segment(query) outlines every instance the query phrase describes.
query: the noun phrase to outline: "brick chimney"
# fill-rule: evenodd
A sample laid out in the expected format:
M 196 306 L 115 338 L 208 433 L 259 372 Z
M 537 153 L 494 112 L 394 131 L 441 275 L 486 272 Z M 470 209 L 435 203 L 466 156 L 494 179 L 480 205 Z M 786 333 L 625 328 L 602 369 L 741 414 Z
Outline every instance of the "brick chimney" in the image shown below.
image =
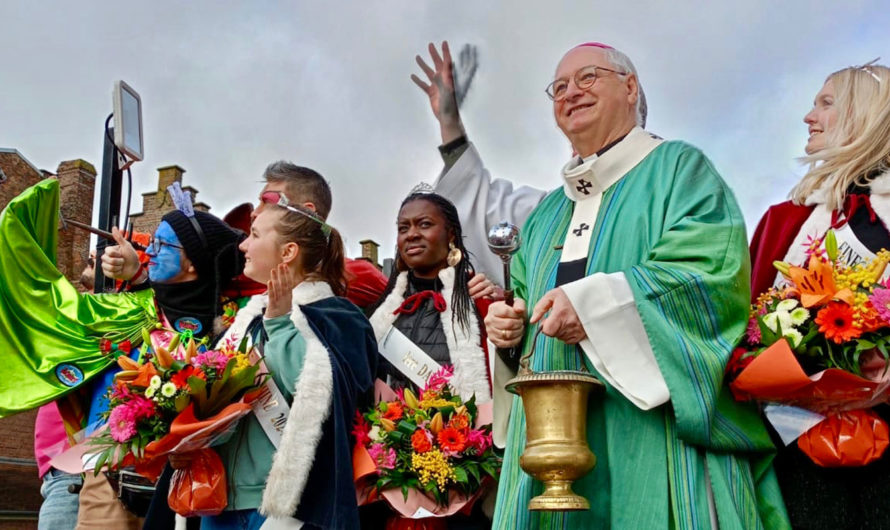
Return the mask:
M 64 218 L 90 224 L 92 219 L 93 201 L 97 173 L 93 165 L 81 159 L 60 162 L 56 176 L 60 185 L 60 210 Z M 90 232 L 72 227 L 59 230 L 57 268 L 76 286 L 87 263 L 90 247 Z
M 158 168 L 158 184 L 157 193 L 155 197 L 156 201 L 154 208 L 166 212 L 174 207 L 167 191 L 167 187 L 171 185 L 175 182 L 182 184 L 183 176 L 186 170 L 178 165 L 171 165 Z
M 378 254 L 379 244 L 372 240 L 366 239 L 367 240 L 358 241 L 362 249 L 362 254 L 361 258 L 367 260 L 379 270 L 381 267 L 378 261 Z
M 190 186 L 182 185 L 185 169 L 177 165 L 171 165 L 158 168 L 158 188 L 154 191 L 142 193 L 143 201 L 142 212 L 131 214 L 130 218 L 136 232 L 152 233 L 157 227 L 163 216 L 175 208 L 167 190 L 167 187 L 179 181 L 183 190 L 191 193 L 194 209 L 207 212 L 211 209 L 207 204 L 197 201 L 198 190 Z

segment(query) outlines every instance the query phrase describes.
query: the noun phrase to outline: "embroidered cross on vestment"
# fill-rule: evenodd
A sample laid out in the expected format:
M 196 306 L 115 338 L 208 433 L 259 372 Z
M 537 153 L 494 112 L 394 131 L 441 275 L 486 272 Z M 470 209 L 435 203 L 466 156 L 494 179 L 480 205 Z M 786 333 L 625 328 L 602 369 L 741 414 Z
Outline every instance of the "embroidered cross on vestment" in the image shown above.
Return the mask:
M 575 229 L 573 229 L 573 234 L 576 236 L 580 237 L 582 234 L 584 230 L 588 230 L 590 228 L 588 224 L 584 223 L 581 223 L 579 227 Z

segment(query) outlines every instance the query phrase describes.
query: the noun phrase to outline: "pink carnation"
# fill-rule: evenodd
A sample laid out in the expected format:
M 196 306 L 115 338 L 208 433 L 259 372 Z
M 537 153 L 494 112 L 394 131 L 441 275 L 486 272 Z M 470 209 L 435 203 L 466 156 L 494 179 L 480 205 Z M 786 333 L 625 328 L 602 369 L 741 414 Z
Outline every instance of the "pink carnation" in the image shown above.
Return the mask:
M 467 446 L 475 450 L 475 455 L 480 455 L 492 446 L 492 434 L 486 434 L 481 430 L 471 430 L 467 435 Z
M 881 319 L 890 324 L 890 289 L 875 289 L 869 297 L 869 300 L 879 315 Z
M 387 448 L 381 443 L 371 444 L 368 450 L 369 455 L 379 468 L 386 469 L 393 469 L 396 464 L 396 452 L 391 448 Z

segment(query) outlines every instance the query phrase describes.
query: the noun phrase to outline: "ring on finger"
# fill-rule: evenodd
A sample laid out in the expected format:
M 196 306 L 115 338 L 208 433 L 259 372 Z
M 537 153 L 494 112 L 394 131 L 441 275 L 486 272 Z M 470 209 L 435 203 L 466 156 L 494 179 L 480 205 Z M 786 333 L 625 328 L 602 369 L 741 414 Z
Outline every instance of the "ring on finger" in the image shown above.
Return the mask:
M 501 330 L 502 334 L 502 339 L 505 340 L 507 339 L 507 330 L 505 329 L 503 329 Z

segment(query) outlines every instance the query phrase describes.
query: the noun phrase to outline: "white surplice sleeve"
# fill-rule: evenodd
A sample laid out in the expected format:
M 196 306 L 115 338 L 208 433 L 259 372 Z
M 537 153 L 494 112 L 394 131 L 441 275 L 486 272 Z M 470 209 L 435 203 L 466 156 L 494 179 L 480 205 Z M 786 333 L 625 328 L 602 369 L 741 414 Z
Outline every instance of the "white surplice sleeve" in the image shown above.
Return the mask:
M 561 286 L 579 317 L 587 335 L 579 344 L 595 368 L 606 380 L 631 402 L 642 410 L 648 410 L 665 403 L 671 398 L 665 379 L 660 371 L 640 316 L 637 310 L 631 288 L 623 272 L 606 274 L 598 273 Z
M 435 191 L 452 201 L 458 210 L 467 248 L 472 254 L 471 258 L 477 272 L 483 272 L 490 280 L 503 285 L 504 277 L 502 261 L 490 251 L 487 244 L 487 234 L 490 227 L 502 221 L 509 221 L 521 227 L 531 212 L 545 196 L 547 192 L 524 186 L 515 189 L 512 182 L 500 179 L 493 180 L 474 146 L 471 142 L 453 166 L 442 173 L 434 184 Z

